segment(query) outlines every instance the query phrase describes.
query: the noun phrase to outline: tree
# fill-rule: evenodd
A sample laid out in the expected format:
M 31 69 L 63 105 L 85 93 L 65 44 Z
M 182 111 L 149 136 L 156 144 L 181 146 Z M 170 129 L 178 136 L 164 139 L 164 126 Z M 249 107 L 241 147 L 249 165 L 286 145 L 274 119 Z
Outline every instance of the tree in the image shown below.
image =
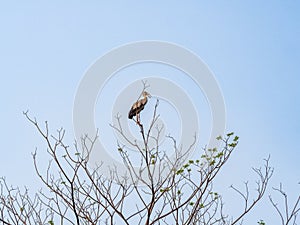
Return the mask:
M 213 182 L 236 148 L 239 138 L 232 133 L 217 137 L 220 143 L 220 148 L 203 148 L 201 156 L 197 159 L 189 159 L 186 154 L 181 154 L 180 148 L 173 137 L 168 137 L 171 142 L 176 156 L 175 159 L 170 159 L 166 153 L 160 149 L 158 144 L 151 148 L 149 144 L 150 139 L 158 141 L 160 133 L 160 128 L 155 126 L 158 119 L 157 110 L 159 104 L 158 100 L 153 111 L 153 116 L 147 130 L 142 123 L 136 123 L 143 141 L 142 145 L 138 145 L 135 140 L 129 140 L 123 131 L 120 123 L 111 126 L 137 150 L 141 164 L 136 169 L 125 146 L 116 146 L 126 168 L 126 176 L 120 176 L 115 168 L 111 168 L 110 177 L 106 177 L 101 174 L 101 165 L 97 168 L 92 169 L 89 165 L 89 155 L 99 135 L 92 138 L 86 135 L 82 138 L 80 143 L 75 142 L 74 147 L 70 147 L 64 142 L 65 130 L 60 128 L 55 135 L 51 135 L 49 131 L 48 122 L 43 129 L 36 120 L 31 118 L 27 112 L 23 113 L 34 126 L 45 141 L 48 153 L 51 159 L 44 174 L 38 166 L 37 155 L 36 151 L 32 154 L 35 171 L 47 190 L 41 191 L 31 198 L 27 189 L 23 192 L 18 188 L 9 187 L 3 177 L 0 182 L 1 187 L 0 200 L 0 221 L 4 224 L 94 224 L 143 224 L 147 225 L 162 224 L 241 224 L 243 219 L 262 198 L 273 172 L 269 164 L 269 158 L 265 159 L 263 167 L 252 169 L 258 176 L 256 192 L 256 197 L 250 199 L 248 183 L 245 183 L 245 193 L 233 186 L 230 187 L 239 194 L 244 202 L 244 208 L 236 218 L 231 217 L 224 212 L 224 205 L 221 194 L 214 191 Z M 294 209 L 283 224 L 289 224 L 290 218 L 295 218 L 299 209 L 299 198 Z M 157 129 L 156 136 L 151 136 L 152 129 Z M 187 152 L 191 150 L 195 142 L 192 142 Z M 270 198 L 276 210 L 276 204 Z M 265 224 L 261 220 L 258 224 Z M 280 187 L 279 191 L 283 194 Z

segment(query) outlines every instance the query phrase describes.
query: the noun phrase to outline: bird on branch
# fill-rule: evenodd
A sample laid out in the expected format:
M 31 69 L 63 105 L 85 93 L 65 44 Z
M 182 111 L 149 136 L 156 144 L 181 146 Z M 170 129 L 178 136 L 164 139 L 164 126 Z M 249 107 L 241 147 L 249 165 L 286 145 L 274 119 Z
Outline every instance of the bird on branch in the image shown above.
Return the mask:
M 151 95 L 147 92 L 145 90 L 142 94 L 143 98 L 135 102 L 132 106 L 128 114 L 128 118 L 131 119 L 133 119 L 134 116 L 136 116 L 136 120 L 137 124 L 140 124 L 140 113 L 144 108 L 148 100 L 148 96 L 150 99 Z

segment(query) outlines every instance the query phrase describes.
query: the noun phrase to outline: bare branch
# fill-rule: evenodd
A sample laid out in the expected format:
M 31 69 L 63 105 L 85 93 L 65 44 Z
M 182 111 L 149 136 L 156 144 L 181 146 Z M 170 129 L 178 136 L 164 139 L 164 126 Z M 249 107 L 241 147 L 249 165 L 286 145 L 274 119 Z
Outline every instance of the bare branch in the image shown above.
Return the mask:
M 273 188 L 273 190 L 280 194 L 283 198 L 284 200 L 284 205 L 283 203 L 284 210 L 282 210 L 280 209 L 278 204 L 274 201 L 271 195 L 269 195 L 269 199 L 271 203 L 277 212 L 280 217 L 282 225 L 290 225 L 288 224 L 296 225 L 297 216 L 299 211 L 300 211 L 300 196 L 299 194 L 293 206 L 291 212 L 289 209 L 289 205 L 288 196 L 284 191 L 282 187 L 282 185 L 280 182 L 279 188 Z

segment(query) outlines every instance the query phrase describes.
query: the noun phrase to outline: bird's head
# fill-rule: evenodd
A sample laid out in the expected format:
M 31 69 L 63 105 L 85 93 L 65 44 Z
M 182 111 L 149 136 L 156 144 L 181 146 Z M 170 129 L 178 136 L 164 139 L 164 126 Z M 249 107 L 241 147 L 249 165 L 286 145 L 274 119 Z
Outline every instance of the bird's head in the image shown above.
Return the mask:
M 144 99 L 146 97 L 152 98 L 150 97 L 152 97 L 148 92 L 144 91 L 143 94 Z

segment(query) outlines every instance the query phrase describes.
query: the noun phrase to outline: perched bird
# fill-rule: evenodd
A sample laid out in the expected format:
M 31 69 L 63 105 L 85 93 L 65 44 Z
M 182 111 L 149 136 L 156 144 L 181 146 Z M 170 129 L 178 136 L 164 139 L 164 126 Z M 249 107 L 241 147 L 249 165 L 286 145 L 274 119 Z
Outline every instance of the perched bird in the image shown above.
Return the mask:
M 128 114 L 128 118 L 131 119 L 135 116 L 136 116 L 137 122 L 139 125 L 139 119 L 140 121 L 139 115 L 140 113 L 144 108 L 148 100 L 148 97 L 152 97 L 151 96 L 148 92 L 144 91 L 142 94 L 143 98 L 135 102 L 132 106 Z

